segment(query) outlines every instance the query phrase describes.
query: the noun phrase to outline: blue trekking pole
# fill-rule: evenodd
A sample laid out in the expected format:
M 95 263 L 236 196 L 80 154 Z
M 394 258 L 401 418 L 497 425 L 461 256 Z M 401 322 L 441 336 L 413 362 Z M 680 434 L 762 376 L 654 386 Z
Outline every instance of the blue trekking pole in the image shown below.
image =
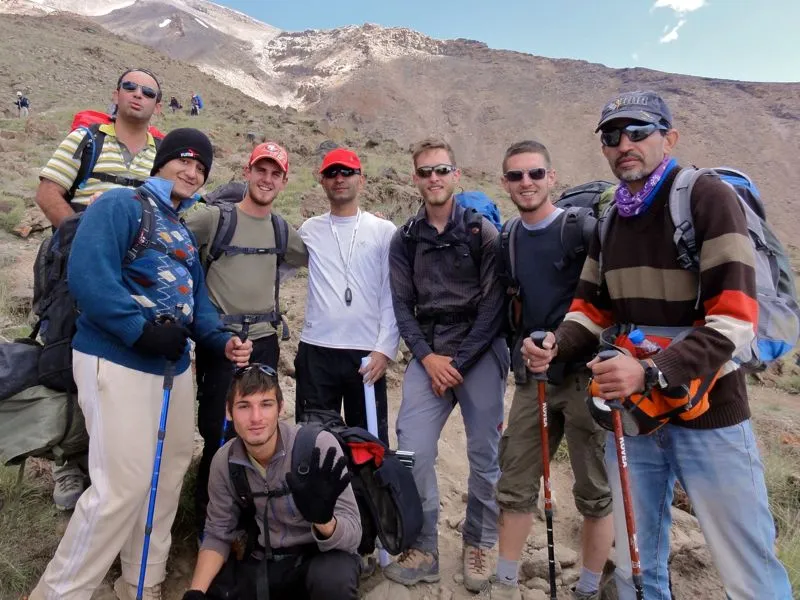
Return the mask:
M 142 554 L 136 600 L 142 600 L 149 548 L 153 522 L 157 490 L 164 443 L 170 398 L 175 372 L 175 362 L 168 361 L 165 367 L 163 385 L 163 396 L 157 440 L 155 459 L 153 468 L 149 501 Z M 175 322 L 175 317 L 168 315 L 162 315 L 156 321 L 162 324 L 167 325 Z
M 244 315 L 241 328 L 237 335 L 242 342 L 246 342 L 249 332 L 250 324 L 255 320 L 249 315 Z M 224 416 L 223 424 L 219 446 L 221 447 L 225 444 L 229 425 L 229 421 L 227 417 L 227 411 Z M 237 369 L 235 362 L 233 365 L 233 372 L 235 373 Z

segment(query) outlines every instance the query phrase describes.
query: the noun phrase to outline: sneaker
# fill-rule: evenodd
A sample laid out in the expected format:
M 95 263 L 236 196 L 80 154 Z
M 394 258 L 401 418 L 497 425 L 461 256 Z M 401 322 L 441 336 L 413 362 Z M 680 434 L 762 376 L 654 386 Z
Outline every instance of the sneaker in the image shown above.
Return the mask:
M 137 592 L 137 585 L 130 584 L 123 580 L 123 577 L 116 578 L 113 588 L 116 595 L 119 600 L 136 600 Z M 161 585 L 159 584 L 149 587 L 145 587 L 143 590 L 142 600 L 161 600 Z
M 494 581 L 491 584 L 489 595 L 490 600 L 523 600 L 518 585 L 507 585 Z
M 488 549 L 467 545 L 465 544 L 462 552 L 463 564 L 463 573 L 464 585 L 466 589 L 474 593 L 479 593 L 488 587 L 490 575 L 490 569 L 488 553 Z
M 434 583 L 440 580 L 438 556 L 432 553 L 428 553 L 418 549 L 412 548 L 402 554 L 397 560 L 386 567 L 383 571 L 385 577 L 395 582 L 408 586 L 421 582 Z
M 53 465 L 52 473 L 54 481 L 53 500 L 58 509 L 64 511 L 69 511 L 74 509 L 78 500 L 86 488 L 86 479 L 83 472 L 78 464 L 74 462 L 66 462 L 61 466 Z
M 599 590 L 590 593 L 584 592 L 580 592 L 574 587 L 570 589 L 572 600 L 601 600 L 601 591 Z

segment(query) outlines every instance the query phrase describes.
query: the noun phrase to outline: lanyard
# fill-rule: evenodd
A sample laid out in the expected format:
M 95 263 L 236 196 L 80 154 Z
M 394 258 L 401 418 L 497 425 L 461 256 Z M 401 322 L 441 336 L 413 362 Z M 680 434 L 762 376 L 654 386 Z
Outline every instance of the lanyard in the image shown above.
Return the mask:
M 357 213 L 356 224 L 352 234 L 346 261 L 343 255 L 339 237 L 333 222 L 333 214 L 329 215 L 329 223 L 332 234 L 336 242 L 340 258 L 344 269 L 345 281 L 345 288 L 344 299 L 347 306 L 350 306 L 352 299 L 352 292 L 349 283 L 349 275 L 352 256 L 355 245 L 356 238 L 360 224 L 361 212 L 360 207 Z

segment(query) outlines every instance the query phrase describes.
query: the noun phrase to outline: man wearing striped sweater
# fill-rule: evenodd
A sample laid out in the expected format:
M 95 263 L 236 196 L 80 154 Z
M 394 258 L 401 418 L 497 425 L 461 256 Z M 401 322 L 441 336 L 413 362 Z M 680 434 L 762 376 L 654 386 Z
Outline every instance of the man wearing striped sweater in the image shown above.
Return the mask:
M 642 326 L 688 327 L 689 334 L 644 362 L 623 354 L 602 363 L 595 359 L 589 363 L 603 399 L 610 400 L 644 391 L 646 384 L 672 388 L 718 372 L 719 377 L 709 394 L 710 409 L 691 421 L 675 419 L 652 434 L 625 439 L 646 599 L 670 600 L 668 573 L 670 513 L 674 482 L 678 479 L 689 496 L 730 600 L 761 598 L 788 600 L 792 597 L 787 574 L 774 552 L 775 528 L 769 511 L 764 476 L 752 429 L 744 374 L 730 361 L 735 349 L 751 342 L 758 319 L 753 255 L 743 213 L 732 189 L 714 177 L 702 177 L 693 189 L 691 203 L 700 254 L 700 275 L 680 269 L 672 236 L 674 231 L 667 204 L 670 188 L 679 170 L 672 154 L 679 137 L 666 104 L 655 92 L 628 92 L 605 105 L 598 127 L 604 156 L 620 182 L 615 198 L 617 208 L 603 242 L 601 262 L 599 233 L 595 236 L 570 310 L 561 326 L 545 340 L 545 350 L 526 343 L 522 351 L 531 372 L 543 372 L 552 360 L 568 361 L 596 345 L 601 331 L 615 323 L 635 323 Z M 605 452 L 613 498 L 617 548 L 617 581 L 620 600 L 635 599 L 629 559 L 623 541 L 627 538 L 614 441 L 610 433 Z

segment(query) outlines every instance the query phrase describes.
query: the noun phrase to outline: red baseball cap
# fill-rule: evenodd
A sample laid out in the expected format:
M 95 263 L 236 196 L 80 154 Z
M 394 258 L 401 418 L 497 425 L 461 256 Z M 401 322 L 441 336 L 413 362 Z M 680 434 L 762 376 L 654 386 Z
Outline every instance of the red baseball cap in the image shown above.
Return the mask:
M 281 146 L 274 142 L 268 141 L 255 147 L 251 154 L 247 166 L 251 166 L 259 160 L 266 158 L 272 160 L 277 163 L 279 167 L 283 170 L 285 174 L 288 174 L 289 166 L 288 152 Z
M 329 167 L 335 165 L 340 165 L 354 169 L 361 169 L 361 163 L 359 158 L 356 153 L 345 148 L 337 148 L 330 151 L 324 158 L 319 171 L 320 173 Z

